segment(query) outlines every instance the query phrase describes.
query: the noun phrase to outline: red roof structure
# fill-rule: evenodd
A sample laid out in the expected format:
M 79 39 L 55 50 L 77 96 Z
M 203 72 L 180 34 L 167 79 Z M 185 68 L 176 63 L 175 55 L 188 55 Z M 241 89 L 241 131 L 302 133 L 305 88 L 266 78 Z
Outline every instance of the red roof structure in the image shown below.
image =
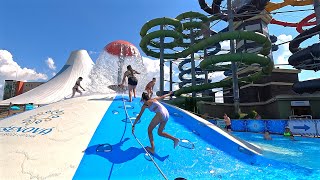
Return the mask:
M 122 40 L 116 40 L 118 41 L 114 41 L 105 46 L 104 50 L 109 53 L 114 55 L 123 56 L 139 56 L 140 54 L 137 48 L 132 44 L 126 41 Z

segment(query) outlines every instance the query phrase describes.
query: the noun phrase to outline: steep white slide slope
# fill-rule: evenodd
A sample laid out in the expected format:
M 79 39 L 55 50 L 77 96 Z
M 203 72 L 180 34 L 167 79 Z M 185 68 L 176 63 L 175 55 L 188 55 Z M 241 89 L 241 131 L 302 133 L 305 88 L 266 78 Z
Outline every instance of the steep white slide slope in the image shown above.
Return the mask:
M 67 96 L 70 96 L 72 92 L 72 88 L 74 85 L 78 77 L 82 77 L 87 78 L 94 64 L 92 60 L 86 50 L 78 50 L 72 52 L 68 60 L 62 69 L 51 79 L 47 82 L 27 92 L 20 95 L 0 102 L 0 104 L 8 104 L 11 102 L 14 104 L 24 104 L 28 103 L 41 104 L 47 104 L 58 101 L 62 99 Z
M 49 180 L 54 179 L 71 180 L 80 162 L 83 155 L 82 151 L 86 149 L 94 133 L 102 118 L 112 102 L 115 95 L 100 95 L 84 96 L 65 100 L 54 103 L 4 119 L 0 121 L 0 180 L 48 179 Z

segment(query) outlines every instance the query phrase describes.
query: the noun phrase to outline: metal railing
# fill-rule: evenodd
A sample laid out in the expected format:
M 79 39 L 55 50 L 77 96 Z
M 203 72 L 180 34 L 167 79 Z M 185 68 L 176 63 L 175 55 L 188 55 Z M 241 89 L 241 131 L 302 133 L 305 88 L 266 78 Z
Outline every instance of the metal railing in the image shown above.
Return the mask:
M 312 119 L 312 115 L 292 115 L 288 117 L 290 118 L 288 119 L 292 120 L 292 119 L 296 120 L 299 119 L 297 120 L 308 119 Z

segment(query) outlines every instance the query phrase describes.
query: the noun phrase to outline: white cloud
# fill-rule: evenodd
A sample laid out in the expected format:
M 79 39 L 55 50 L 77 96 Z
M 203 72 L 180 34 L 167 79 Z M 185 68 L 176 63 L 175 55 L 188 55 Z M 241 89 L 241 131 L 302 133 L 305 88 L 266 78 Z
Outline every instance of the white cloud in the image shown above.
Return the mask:
M 48 79 L 46 74 L 39 73 L 34 70 L 35 69 L 31 69 L 24 67 L 22 67 L 15 62 L 12 55 L 9 51 L 5 50 L 0 50 L 0 99 L 2 99 L 4 81 L 7 80 L 16 80 L 25 81 L 44 80 Z
M 292 54 L 289 50 L 289 43 L 287 43 L 279 46 L 279 50 L 273 53 L 274 61 L 275 64 L 288 64 L 288 59 Z M 228 53 L 228 50 L 230 50 L 230 42 L 228 39 L 227 41 L 223 41 L 220 43 L 222 51 L 221 51 L 217 54 L 223 54 Z M 278 44 L 292 40 L 292 35 L 288 35 L 282 34 L 278 36 L 278 39 L 276 43 L 274 44 Z M 281 67 L 283 67 L 282 65 Z
M 223 103 L 224 102 L 223 99 L 223 91 L 219 91 L 215 93 L 215 101 L 219 103 Z
M 226 41 L 223 41 L 220 43 L 222 51 L 221 51 L 217 54 L 223 54 L 228 53 L 229 50 L 230 52 L 230 41 L 228 40 L 224 40 Z
M 210 73 L 208 74 L 209 78 L 213 81 L 211 82 L 216 82 L 220 81 L 226 77 L 227 76 L 225 76 L 223 71 L 218 71 L 220 72 L 216 72 Z
M 279 46 L 279 50 L 277 52 L 273 53 L 274 60 L 275 64 L 288 64 L 288 59 L 292 53 L 290 52 L 289 47 L 289 43 L 287 43 Z M 277 44 L 285 42 L 292 40 L 292 36 L 290 35 L 289 35 L 282 34 L 278 36 L 278 39 L 276 43 Z
M 147 78 L 146 79 L 150 81 L 155 77 L 157 79 L 157 83 L 155 85 L 154 90 L 157 91 L 159 90 L 160 84 L 159 85 L 160 79 L 160 61 L 159 59 L 155 60 L 153 60 L 147 57 L 142 57 L 143 61 L 143 63 L 147 71 L 146 74 L 147 74 Z M 169 80 L 170 74 L 169 76 L 170 70 L 169 65 L 165 64 L 164 69 L 164 78 L 165 80 Z M 164 88 L 165 90 L 169 90 L 169 83 L 167 82 L 165 82 L 165 86 Z M 173 77 L 177 77 L 178 76 L 174 74 L 173 76 Z M 176 70 L 174 70 L 174 72 L 175 74 Z
M 47 66 L 52 70 L 56 70 L 56 68 L 54 60 L 50 57 L 48 57 L 48 59 L 46 61 Z

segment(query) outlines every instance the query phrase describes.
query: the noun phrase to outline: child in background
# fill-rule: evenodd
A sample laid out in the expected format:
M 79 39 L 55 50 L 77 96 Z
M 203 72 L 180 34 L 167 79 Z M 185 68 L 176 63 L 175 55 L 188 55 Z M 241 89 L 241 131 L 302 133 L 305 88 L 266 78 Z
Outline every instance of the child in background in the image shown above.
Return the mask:
M 145 90 L 146 90 L 149 97 L 150 98 L 151 98 L 153 94 L 153 90 L 156 80 L 156 78 L 153 78 L 152 81 L 151 81 L 146 85 Z
M 269 131 L 265 131 L 264 136 L 264 140 L 272 140 L 271 136 L 270 135 Z
M 224 120 L 226 125 L 225 128 L 228 132 L 231 132 L 231 121 L 227 114 L 225 112 L 224 116 Z
M 287 127 L 289 126 L 285 127 L 285 131 L 283 135 L 286 137 L 288 137 L 292 140 L 294 140 L 294 137 L 289 127 Z

